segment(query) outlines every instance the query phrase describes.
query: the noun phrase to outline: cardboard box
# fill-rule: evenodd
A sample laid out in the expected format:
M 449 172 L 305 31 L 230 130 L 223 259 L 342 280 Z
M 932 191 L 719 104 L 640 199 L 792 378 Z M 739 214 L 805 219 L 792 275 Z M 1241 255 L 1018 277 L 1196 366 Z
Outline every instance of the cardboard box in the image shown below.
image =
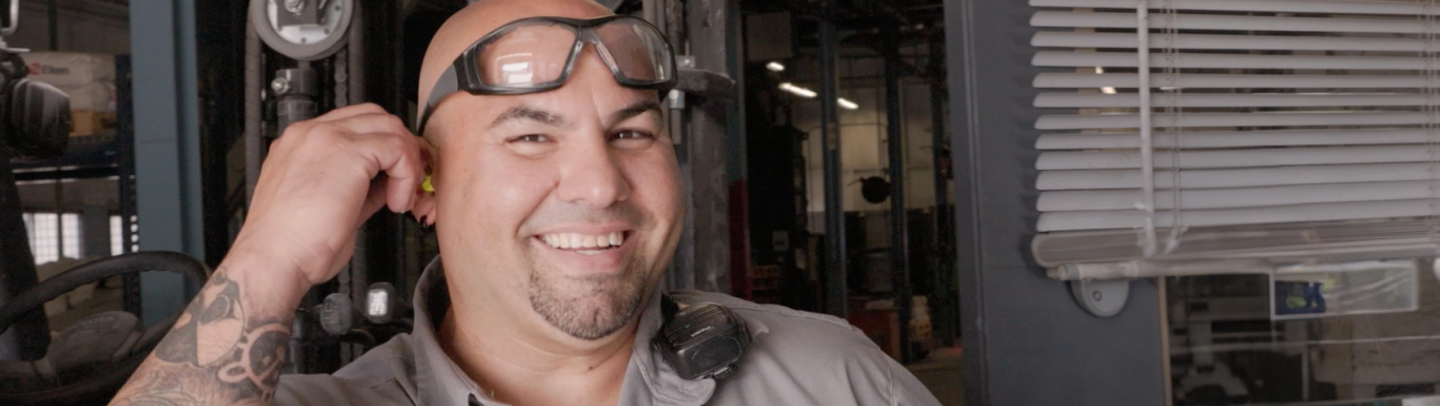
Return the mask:
M 30 72 L 29 78 L 53 85 L 63 89 L 98 82 L 115 82 L 115 64 L 113 55 L 92 53 L 60 52 L 30 52 L 21 54 L 22 59 L 26 62 Z
M 69 98 L 70 110 L 86 110 L 107 113 L 112 113 L 116 112 L 115 89 L 114 84 L 110 82 L 94 82 L 76 86 L 57 86 L 58 89 L 66 93 Z
M 72 119 L 70 136 L 74 137 L 79 136 L 86 136 L 97 135 L 104 131 L 114 129 L 116 125 L 116 116 L 114 113 L 100 112 L 89 110 L 72 110 Z

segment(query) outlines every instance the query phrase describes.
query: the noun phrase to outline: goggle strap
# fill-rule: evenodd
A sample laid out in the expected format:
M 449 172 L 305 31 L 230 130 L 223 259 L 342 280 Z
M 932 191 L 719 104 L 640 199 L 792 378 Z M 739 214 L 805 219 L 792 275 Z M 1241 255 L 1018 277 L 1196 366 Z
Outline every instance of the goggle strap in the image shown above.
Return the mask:
M 432 90 L 448 90 L 450 91 L 432 92 L 429 96 L 429 100 L 427 100 L 427 107 L 432 107 L 450 93 L 460 89 L 458 81 L 457 72 L 453 64 L 438 78 Z
M 435 106 L 444 98 L 460 89 L 458 81 L 457 72 L 453 64 L 445 70 L 432 87 L 424 110 L 421 115 L 419 131 L 424 131 L 424 125 Z

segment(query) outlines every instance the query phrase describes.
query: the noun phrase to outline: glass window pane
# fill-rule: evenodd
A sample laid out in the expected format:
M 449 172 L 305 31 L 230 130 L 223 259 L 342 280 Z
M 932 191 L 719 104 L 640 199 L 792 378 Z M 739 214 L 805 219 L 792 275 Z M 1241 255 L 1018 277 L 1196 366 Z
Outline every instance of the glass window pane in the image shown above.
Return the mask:
M 1440 384 L 1440 310 L 1440 281 L 1429 259 L 1412 262 L 1407 270 L 1392 266 L 1364 268 L 1349 264 L 1347 269 L 1270 275 L 1214 275 L 1165 278 L 1172 402 L 1178 406 L 1235 404 L 1402 405 L 1402 399 L 1437 395 Z
M 123 235 L 121 218 L 117 215 L 113 215 L 109 217 L 110 247 L 110 251 L 111 255 L 119 255 L 123 253 Z
M 63 244 L 63 252 L 65 258 L 82 258 L 82 248 L 81 244 L 82 238 L 82 231 L 79 214 L 73 213 L 66 213 L 61 216 Z
M 59 232 L 60 228 L 59 217 L 54 213 L 34 213 L 31 246 L 37 264 L 53 262 L 59 259 Z

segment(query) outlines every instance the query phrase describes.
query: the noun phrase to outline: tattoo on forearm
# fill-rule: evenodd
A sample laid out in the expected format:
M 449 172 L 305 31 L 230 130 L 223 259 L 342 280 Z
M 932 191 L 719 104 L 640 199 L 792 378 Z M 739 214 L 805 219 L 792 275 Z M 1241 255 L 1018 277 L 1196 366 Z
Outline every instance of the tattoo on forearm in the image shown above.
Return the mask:
M 143 366 L 117 398 L 115 405 L 268 404 L 273 397 L 289 339 L 288 317 L 263 317 L 248 314 L 241 301 L 241 286 L 226 276 L 225 269 L 220 268 L 179 319 L 173 329 L 156 347 L 154 354 L 161 363 Z

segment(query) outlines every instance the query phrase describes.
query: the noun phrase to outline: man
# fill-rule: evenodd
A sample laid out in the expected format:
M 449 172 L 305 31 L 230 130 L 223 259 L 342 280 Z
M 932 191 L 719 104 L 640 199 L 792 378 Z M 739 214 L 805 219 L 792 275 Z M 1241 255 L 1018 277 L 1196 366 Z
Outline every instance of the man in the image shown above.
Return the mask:
M 635 18 L 609 17 L 608 9 L 586 0 L 488 0 L 474 3 L 445 22 L 428 48 L 421 73 L 422 139 L 409 134 L 398 118 L 370 105 L 343 108 L 287 129 L 266 161 L 247 220 L 230 253 L 171 332 L 120 393 L 113 404 L 255 404 L 598 405 L 930 405 L 939 404 L 914 377 L 841 319 L 746 302 L 717 293 L 682 293 L 688 300 L 721 303 L 743 318 L 754 343 L 738 362 L 738 372 L 724 379 L 682 379 L 650 344 L 662 321 L 657 284 L 677 245 L 684 216 L 684 199 L 673 144 L 663 126 L 658 95 L 673 82 L 673 58 L 659 31 Z M 333 375 L 279 377 L 292 312 L 307 289 L 334 276 L 349 257 L 356 227 L 383 205 L 435 226 L 443 259 L 427 267 L 415 294 L 415 329 L 371 351 Z M 419 186 L 431 172 L 433 193 Z

